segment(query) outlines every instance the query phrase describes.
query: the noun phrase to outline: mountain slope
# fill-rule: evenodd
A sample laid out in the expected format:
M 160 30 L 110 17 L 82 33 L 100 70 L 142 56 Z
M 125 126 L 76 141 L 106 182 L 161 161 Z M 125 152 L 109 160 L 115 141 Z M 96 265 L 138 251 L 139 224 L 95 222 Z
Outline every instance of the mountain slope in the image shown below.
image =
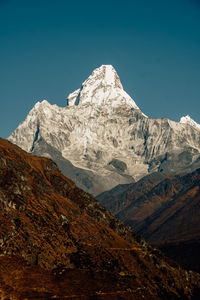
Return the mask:
M 80 89 L 69 95 L 67 107 L 60 107 L 50 104 L 45 100 L 36 104 L 25 119 L 11 135 L 8 139 L 26 151 L 43 156 L 49 156 L 58 163 L 66 174 L 69 162 L 74 166 L 73 177 L 76 183 L 81 187 L 95 195 L 110 189 L 120 183 L 124 184 L 133 182 L 152 172 L 158 171 L 167 173 L 188 172 L 200 167 L 200 130 L 193 126 L 164 119 L 151 119 L 143 114 L 130 96 L 124 91 L 119 78 L 114 68 L 108 65 L 104 65 L 95 70 L 83 84 Z M 52 151 L 52 147 L 60 152 L 59 159 Z M 45 151 L 43 146 L 44 142 L 46 146 Z M 88 176 L 88 181 L 83 180 Z
M 144 201 L 136 201 L 139 199 L 143 199 L 148 192 L 152 190 L 156 185 L 165 179 L 170 177 L 162 173 L 156 172 L 146 176 L 141 179 L 135 183 L 129 184 L 125 184 L 119 185 L 112 189 L 104 192 L 96 197 L 96 198 L 103 206 L 107 207 L 112 214 L 121 218 L 125 222 L 131 222 L 134 217 L 134 221 L 138 221 L 137 216 L 137 209 L 140 215 L 140 210 L 142 210 L 141 213 L 142 219 L 150 214 L 154 210 L 150 210 L 149 206 L 145 212 L 144 205 Z M 133 212 L 131 208 L 135 209 Z M 146 199 L 147 201 L 148 197 L 147 195 Z M 155 202 L 155 208 L 157 205 Z M 150 206 L 153 208 L 153 205 Z
M 145 224 L 139 227 L 140 232 L 145 232 L 145 237 L 147 234 L 149 241 L 169 241 L 167 242 L 195 239 L 200 239 L 200 224 L 199 226 L 200 213 L 198 208 L 200 204 L 200 192 L 199 188 L 200 184 L 200 168 L 194 172 L 186 175 L 182 177 L 177 176 L 167 181 L 164 181 L 158 185 L 157 189 L 161 190 L 165 189 L 166 195 L 166 200 L 150 217 L 145 220 Z M 162 193 L 160 193 L 160 197 L 162 197 Z M 170 193 L 173 189 L 173 194 Z
M 122 190 L 118 187 L 100 195 L 96 198 L 104 205 L 107 206 L 114 215 L 120 220 L 128 224 L 139 234 L 146 238 L 150 243 L 158 246 L 168 255 L 179 262 L 186 268 L 200 271 L 200 262 L 199 258 L 200 242 L 200 228 L 199 224 L 200 214 L 199 210 L 200 200 L 200 193 L 199 189 L 200 181 L 200 168 L 192 173 L 182 176 L 166 176 L 157 173 L 149 175 L 136 183 L 123 186 Z
M 73 182 L 62 175 L 55 164 L 47 158 L 39 158 L 25 152 L 7 141 L 0 139 L 0 234 L 1 238 L 0 275 L 0 295 L 2 299 L 62 299 L 66 298 L 85 299 L 131 299 L 177 299 L 181 297 L 187 299 L 197 299 L 200 292 L 199 274 L 184 271 L 166 258 L 157 250 L 147 245 L 144 241 L 133 234 L 129 228 L 114 219 L 111 214 L 92 197 L 76 187 Z

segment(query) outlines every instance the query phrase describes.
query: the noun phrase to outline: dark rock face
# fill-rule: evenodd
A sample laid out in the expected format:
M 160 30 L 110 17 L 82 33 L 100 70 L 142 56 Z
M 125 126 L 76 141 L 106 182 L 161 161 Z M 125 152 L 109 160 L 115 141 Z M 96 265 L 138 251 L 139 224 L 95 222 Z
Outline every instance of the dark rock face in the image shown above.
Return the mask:
M 200 168 L 192 173 L 182 176 L 169 176 L 157 174 L 151 175 L 144 178 L 135 184 L 127 185 L 121 187 L 122 191 L 120 191 L 120 186 L 106 193 L 99 195 L 98 199 L 101 203 L 109 208 L 115 215 L 119 219 L 130 225 L 136 232 L 146 238 L 148 242 L 157 246 L 167 255 L 181 263 L 185 268 L 200 271 L 199 253 L 200 233 L 200 208 Z
M 111 159 L 113 160 L 109 162 L 109 165 L 111 165 L 117 170 L 120 172 L 124 172 L 127 168 L 127 166 L 124 162 L 117 159 Z
M 180 298 L 195 299 L 200 292 L 199 274 L 185 271 L 173 262 L 165 258 L 158 250 L 147 245 L 145 241 L 132 233 L 129 228 L 118 221 L 90 195 L 77 188 L 73 182 L 62 175 L 53 161 L 28 154 L 7 141 L 0 139 L 0 293 L 0 298 L 5 299 L 62 299 L 66 298 L 81 299 L 176 299 Z

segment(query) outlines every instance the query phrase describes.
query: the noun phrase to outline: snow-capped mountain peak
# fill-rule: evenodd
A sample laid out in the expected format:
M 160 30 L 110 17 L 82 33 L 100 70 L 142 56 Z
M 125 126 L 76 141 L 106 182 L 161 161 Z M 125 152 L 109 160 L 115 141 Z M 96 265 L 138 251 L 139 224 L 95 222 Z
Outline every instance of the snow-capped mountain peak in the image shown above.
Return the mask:
M 97 106 L 107 105 L 111 108 L 121 105 L 127 105 L 139 109 L 134 101 L 124 90 L 118 75 L 116 71 L 112 65 L 103 65 L 94 70 L 90 76 L 84 81 L 80 89 L 77 90 L 70 94 L 67 99 L 67 102 L 69 106 L 79 105 L 90 104 Z
M 180 119 L 182 124 L 165 119 L 152 119 L 145 116 L 139 109 L 131 97 L 125 92 L 115 69 L 109 65 L 104 65 L 95 70 L 83 83 L 80 88 L 68 96 L 68 106 L 60 107 L 45 100 L 35 104 L 25 119 L 11 135 L 8 139 L 26 151 L 39 155 L 52 157 L 67 176 L 71 173 L 71 179 L 78 183 L 83 188 L 90 192 L 96 194 L 109 189 L 120 183 L 129 183 L 142 177 L 150 172 L 160 170 L 167 173 L 171 173 L 199 167 L 200 147 L 200 125 L 195 122 L 188 116 Z
M 89 85 L 90 86 L 94 85 L 97 86 L 100 84 L 106 87 L 106 86 L 110 86 L 123 89 L 123 88 L 118 75 L 116 71 L 112 65 L 103 65 L 98 68 L 96 68 L 88 78 L 88 79 L 85 80 L 82 86 L 85 87 Z
M 187 115 L 180 118 L 180 123 L 188 124 L 199 129 L 200 129 L 200 124 L 199 124 L 192 119 L 189 115 Z

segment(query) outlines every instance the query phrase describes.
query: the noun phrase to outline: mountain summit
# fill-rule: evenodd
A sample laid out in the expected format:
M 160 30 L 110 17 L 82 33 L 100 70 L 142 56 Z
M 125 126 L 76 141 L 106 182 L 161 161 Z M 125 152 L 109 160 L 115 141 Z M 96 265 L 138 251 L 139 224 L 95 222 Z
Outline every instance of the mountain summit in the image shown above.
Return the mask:
M 89 103 L 90 104 L 97 105 L 101 106 L 102 105 L 117 106 L 125 104 L 135 108 L 139 109 L 131 97 L 124 91 L 118 75 L 116 71 L 112 65 L 102 65 L 102 66 L 94 70 L 90 76 L 82 84 L 81 88 L 75 91 L 68 96 L 67 101 L 69 106 L 76 105 L 81 105 Z
M 49 104 L 46 100 L 36 103 L 25 119 L 11 135 L 8 139 L 26 151 L 38 155 L 52 158 L 64 174 L 74 180 L 77 185 L 86 191 L 96 195 L 117 185 L 129 183 L 136 181 L 149 173 L 157 171 L 168 173 L 189 172 L 200 166 L 200 131 L 196 128 L 183 123 L 175 122 L 164 118 L 156 119 L 149 118 L 144 115 L 129 95 L 124 91 L 118 75 L 113 67 L 109 65 L 103 65 L 94 71 L 83 83 L 80 88 L 68 96 L 68 105 L 61 107 Z
M 188 124 L 196 128 L 200 129 L 200 124 L 199 124 L 192 119 L 189 115 L 188 115 L 181 117 L 180 122 L 180 123 L 187 124 Z

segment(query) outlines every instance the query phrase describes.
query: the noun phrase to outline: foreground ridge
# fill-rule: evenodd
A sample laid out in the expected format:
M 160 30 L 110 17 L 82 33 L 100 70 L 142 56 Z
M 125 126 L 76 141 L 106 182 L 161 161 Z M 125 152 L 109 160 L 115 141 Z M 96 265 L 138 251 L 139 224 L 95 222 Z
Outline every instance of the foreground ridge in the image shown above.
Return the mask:
M 77 188 L 73 182 L 61 174 L 54 162 L 46 158 L 42 158 L 26 153 L 16 146 L 5 140 L 0 139 L 0 217 L 1 223 L 0 227 L 1 245 L 0 268 L 0 298 L 24 299 L 73 298 L 93 299 L 94 295 L 98 299 L 108 299 L 112 295 L 113 299 L 157 299 L 176 299 L 180 298 L 193 299 L 199 295 L 200 288 L 199 275 L 192 272 L 186 272 L 174 263 L 168 260 L 157 250 L 151 247 L 142 239 L 134 235 L 128 227 L 115 220 L 113 216 L 90 195 Z

